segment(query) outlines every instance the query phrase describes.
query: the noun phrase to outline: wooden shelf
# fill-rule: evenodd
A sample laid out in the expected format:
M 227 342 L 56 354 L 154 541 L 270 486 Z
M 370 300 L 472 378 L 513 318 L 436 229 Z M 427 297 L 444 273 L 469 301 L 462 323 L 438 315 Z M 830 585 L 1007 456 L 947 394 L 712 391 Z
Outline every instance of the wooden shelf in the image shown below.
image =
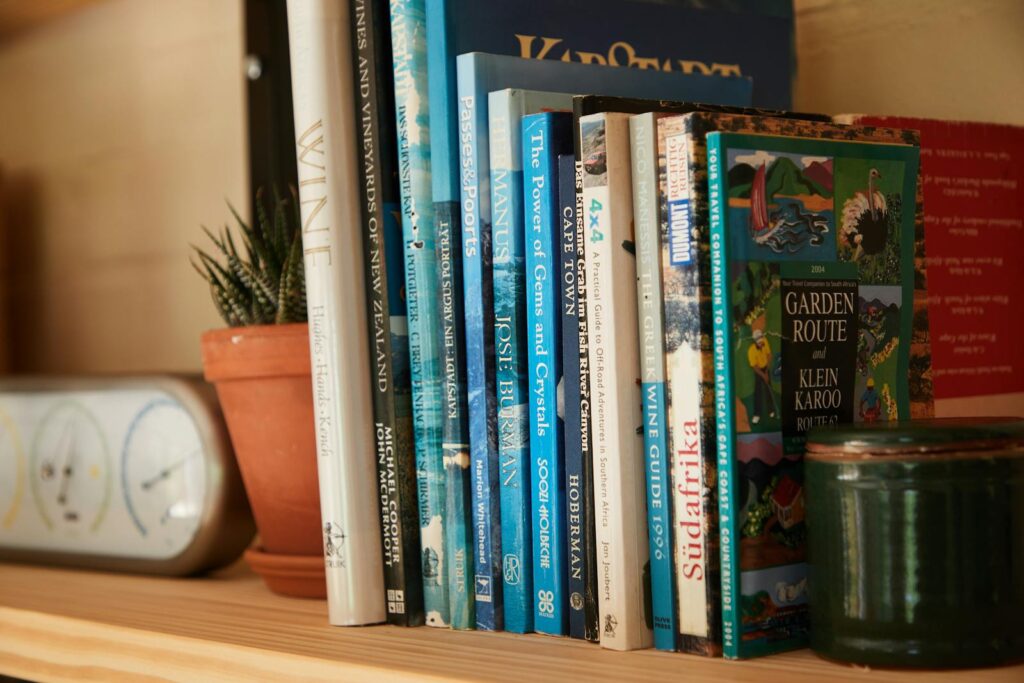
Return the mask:
M 651 651 L 624 653 L 607 651 L 590 644 L 541 636 L 387 627 L 338 628 L 327 626 L 324 602 L 287 599 L 270 594 L 242 564 L 202 579 L 164 579 L 0 564 L 0 673 L 40 681 L 101 680 L 273 680 L 277 681 L 484 680 L 523 682 L 585 680 L 623 681 L 659 678 L 692 681 L 786 682 L 966 680 L 967 672 L 912 673 L 861 669 L 828 663 L 805 650 L 746 662 L 733 662 Z M 970 681 L 1024 681 L 1024 666 L 970 671 Z

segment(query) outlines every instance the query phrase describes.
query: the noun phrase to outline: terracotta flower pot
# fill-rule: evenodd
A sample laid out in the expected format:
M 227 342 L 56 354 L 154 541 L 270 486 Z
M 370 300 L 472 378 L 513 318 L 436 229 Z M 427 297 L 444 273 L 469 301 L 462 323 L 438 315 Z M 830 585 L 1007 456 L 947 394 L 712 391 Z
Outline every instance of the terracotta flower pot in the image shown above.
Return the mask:
M 308 333 L 307 324 L 290 324 L 218 329 L 203 333 L 201 341 L 205 378 L 215 384 L 263 546 L 246 552 L 246 558 L 273 591 L 303 597 L 326 597 L 324 574 Z

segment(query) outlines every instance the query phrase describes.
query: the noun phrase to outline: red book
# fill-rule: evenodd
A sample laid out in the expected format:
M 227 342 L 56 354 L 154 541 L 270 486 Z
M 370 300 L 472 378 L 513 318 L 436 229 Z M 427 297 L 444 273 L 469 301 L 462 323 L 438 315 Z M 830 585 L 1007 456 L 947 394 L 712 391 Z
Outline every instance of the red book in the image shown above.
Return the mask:
M 1024 246 L 1024 127 L 993 124 L 881 116 L 845 115 L 837 118 L 837 122 L 913 129 L 920 130 L 929 314 L 936 416 L 1024 415 Z

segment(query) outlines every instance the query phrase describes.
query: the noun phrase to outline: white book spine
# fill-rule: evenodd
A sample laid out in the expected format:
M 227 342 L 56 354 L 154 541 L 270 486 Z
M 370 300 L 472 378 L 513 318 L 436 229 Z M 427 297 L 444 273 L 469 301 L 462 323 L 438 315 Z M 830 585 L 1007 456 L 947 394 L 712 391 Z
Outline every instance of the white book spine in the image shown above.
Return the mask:
M 591 374 L 591 417 L 601 646 L 623 651 L 649 647 L 654 638 L 645 615 L 647 601 L 643 577 L 649 558 L 641 407 L 639 346 L 637 332 L 636 264 L 634 250 L 631 168 L 627 114 L 595 114 L 581 118 L 580 129 L 584 170 L 583 201 L 589 332 L 589 355 Z
M 287 5 L 300 199 L 313 386 L 317 455 L 330 624 L 359 625 L 384 621 L 385 610 L 380 525 L 375 494 L 375 452 L 365 303 L 363 254 L 354 113 L 348 2 L 344 0 L 288 0 Z

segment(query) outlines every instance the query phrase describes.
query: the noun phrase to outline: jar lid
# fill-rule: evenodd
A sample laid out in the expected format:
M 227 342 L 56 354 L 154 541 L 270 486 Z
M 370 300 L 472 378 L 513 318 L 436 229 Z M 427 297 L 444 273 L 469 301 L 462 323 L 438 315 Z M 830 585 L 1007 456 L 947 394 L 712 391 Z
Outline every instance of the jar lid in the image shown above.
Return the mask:
M 982 418 L 952 418 L 844 425 L 832 425 L 815 428 L 808 432 L 806 445 L 808 458 L 829 458 L 847 456 L 871 456 L 916 455 L 974 451 L 984 454 L 988 451 L 1024 446 L 1024 421 L 1019 418 L 986 417 Z

